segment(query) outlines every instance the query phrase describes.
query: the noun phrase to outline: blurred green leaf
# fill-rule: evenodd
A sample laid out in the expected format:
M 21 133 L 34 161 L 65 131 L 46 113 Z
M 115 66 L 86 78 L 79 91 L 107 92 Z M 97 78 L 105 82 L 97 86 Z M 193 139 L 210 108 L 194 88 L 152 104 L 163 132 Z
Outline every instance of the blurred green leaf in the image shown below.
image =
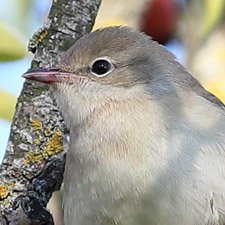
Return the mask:
M 220 23 L 221 20 L 224 13 L 225 4 L 225 0 L 205 0 L 205 17 L 201 33 L 203 37 L 207 35 L 214 29 L 216 25 Z
M 14 112 L 17 98 L 13 95 L 1 89 L 0 90 L 0 97 L 1 95 L 0 102 L 1 107 L 0 110 L 0 118 L 5 119 L 3 120 L 11 121 L 13 117 Z
M 34 3 L 34 1 L 32 0 L 14 0 L 15 3 L 14 4 L 17 9 L 17 15 L 19 20 L 17 22 L 20 26 L 23 31 L 27 33 L 29 28 L 29 25 L 32 19 L 32 17 L 30 17 L 30 13 L 32 8 L 32 6 Z
M 34 0 L 0 0 L 0 6 L 1 4 L 0 11 L 0 21 L 11 25 L 12 27 L 16 27 L 17 29 L 22 31 L 24 35 L 28 38 L 30 36 L 29 29 L 30 24 L 32 23 L 34 19 L 33 18 L 31 14 L 31 10 L 33 6 L 34 2 Z
M 26 55 L 26 48 L 25 44 L 20 40 L 22 40 L 21 35 L 16 29 L 7 24 L 0 21 L 0 60 L 1 62 L 6 61 L 16 60 L 22 58 Z

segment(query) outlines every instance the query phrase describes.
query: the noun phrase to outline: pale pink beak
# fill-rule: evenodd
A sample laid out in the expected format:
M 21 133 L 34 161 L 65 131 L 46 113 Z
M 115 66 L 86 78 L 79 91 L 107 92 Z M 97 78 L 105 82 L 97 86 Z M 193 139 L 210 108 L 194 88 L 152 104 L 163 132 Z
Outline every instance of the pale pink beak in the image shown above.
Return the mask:
M 42 69 L 31 70 L 23 74 L 22 77 L 27 79 L 34 80 L 39 82 L 51 84 L 51 83 L 67 81 L 75 78 L 79 76 L 70 72 L 67 72 L 57 68 L 40 68 Z

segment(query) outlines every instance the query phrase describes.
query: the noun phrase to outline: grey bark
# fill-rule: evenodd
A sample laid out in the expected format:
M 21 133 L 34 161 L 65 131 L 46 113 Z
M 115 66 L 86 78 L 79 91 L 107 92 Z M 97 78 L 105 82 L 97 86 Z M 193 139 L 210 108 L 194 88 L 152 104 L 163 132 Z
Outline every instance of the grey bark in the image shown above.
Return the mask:
M 0 168 L 0 224 L 23 225 L 54 224 L 52 217 L 46 206 L 53 192 L 59 189 L 62 183 L 66 151 L 68 144 L 67 132 L 62 118 L 55 104 L 48 86 L 30 81 L 26 81 L 20 96 L 19 96 L 14 117 L 11 128 L 11 132 L 5 158 Z M 100 2 L 100 0 L 54 0 L 46 24 L 32 38 L 28 49 L 35 53 L 31 68 L 54 66 L 57 59 L 57 55 L 68 49 L 75 41 L 85 34 L 91 31 Z

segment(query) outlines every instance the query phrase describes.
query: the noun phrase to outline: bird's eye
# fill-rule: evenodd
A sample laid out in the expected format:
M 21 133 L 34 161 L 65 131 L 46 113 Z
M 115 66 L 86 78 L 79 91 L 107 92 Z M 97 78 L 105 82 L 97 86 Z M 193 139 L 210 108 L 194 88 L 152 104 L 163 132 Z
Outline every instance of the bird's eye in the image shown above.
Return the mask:
M 105 59 L 100 59 L 96 60 L 93 64 L 91 68 L 91 72 L 95 75 L 99 77 L 102 77 L 108 74 L 113 69 L 113 65 L 112 64 L 109 60 Z

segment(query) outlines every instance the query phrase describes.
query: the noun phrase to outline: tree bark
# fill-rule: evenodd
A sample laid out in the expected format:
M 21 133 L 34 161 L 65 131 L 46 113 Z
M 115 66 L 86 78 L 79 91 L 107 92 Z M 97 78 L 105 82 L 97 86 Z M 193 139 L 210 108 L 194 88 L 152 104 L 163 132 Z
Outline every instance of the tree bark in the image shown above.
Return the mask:
M 19 96 L 14 117 L 11 128 L 11 132 L 5 158 L 0 168 L 0 224 L 19 225 L 25 225 L 54 224 L 52 217 L 46 206 L 53 192 L 60 188 L 63 178 L 66 151 L 68 147 L 68 133 L 65 127 L 62 117 L 55 104 L 48 86 L 40 83 L 30 81 L 26 81 L 20 96 Z M 54 0 L 46 24 L 32 38 L 29 45 L 29 50 L 35 53 L 31 68 L 54 66 L 57 60 L 58 55 L 69 48 L 78 39 L 82 36 L 91 31 L 101 0 Z

